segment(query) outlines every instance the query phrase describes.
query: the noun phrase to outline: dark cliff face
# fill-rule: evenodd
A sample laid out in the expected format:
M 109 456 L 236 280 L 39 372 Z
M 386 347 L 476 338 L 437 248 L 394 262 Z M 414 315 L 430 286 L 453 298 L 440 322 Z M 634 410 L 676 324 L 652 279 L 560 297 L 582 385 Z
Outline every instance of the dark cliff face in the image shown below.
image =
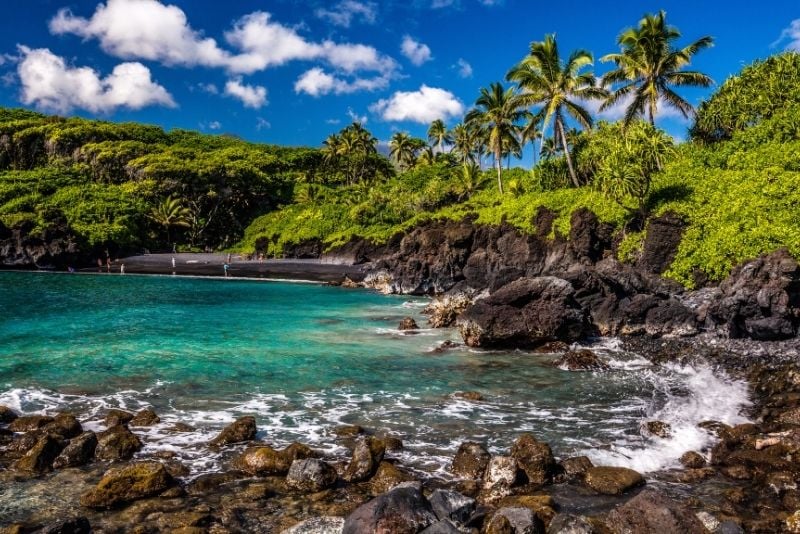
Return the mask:
M 32 233 L 29 224 L 10 229 L 0 223 L 0 267 L 20 269 L 65 269 L 70 266 L 82 265 L 86 260 L 68 227 L 60 226 L 47 229 L 39 234 Z

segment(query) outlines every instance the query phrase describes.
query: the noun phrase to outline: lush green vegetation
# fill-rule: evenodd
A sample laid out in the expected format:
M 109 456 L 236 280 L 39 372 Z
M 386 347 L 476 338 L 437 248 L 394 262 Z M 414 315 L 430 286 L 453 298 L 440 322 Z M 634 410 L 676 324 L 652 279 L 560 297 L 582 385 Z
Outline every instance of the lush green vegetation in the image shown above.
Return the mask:
M 598 83 L 590 69 L 594 56 L 584 49 L 562 54 L 553 35 L 531 45 L 527 55 L 508 71 L 509 84 L 495 83 L 482 90 L 464 121 L 448 129 L 442 121 L 432 123 L 424 140 L 399 131 L 390 140 L 388 158 L 378 153 L 378 140 L 360 124 L 353 124 L 326 138 L 319 150 L 256 145 L 227 136 L 207 136 L 181 130 L 165 132 L 156 127 L 48 117 L 27 111 L 0 109 L 0 221 L 8 226 L 22 225 L 35 232 L 53 225 L 68 225 L 87 246 L 163 247 L 174 241 L 185 248 L 225 247 L 280 256 L 292 245 L 315 239 L 330 249 L 359 237 L 380 243 L 424 221 L 474 218 L 478 223 L 498 224 L 504 221 L 531 232 L 534 216 L 541 205 L 557 213 L 553 233 L 567 234 L 572 212 L 587 207 L 624 235 L 616 253 L 622 261 L 637 261 L 650 218 L 671 211 L 683 218 L 688 225 L 677 256 L 667 275 L 691 287 L 702 279 L 720 280 L 739 262 L 783 246 L 800 256 L 800 53 L 784 53 L 753 64 L 724 83 L 695 113 L 678 92 L 684 86 L 706 86 L 711 81 L 701 72 L 686 70 L 692 57 L 712 43 L 707 37 L 679 47 L 680 33 L 660 14 L 646 16 L 637 26 L 623 32 L 618 41 L 620 52 L 603 56 L 616 67 Z M 690 141 L 679 144 L 656 126 L 657 109 L 664 104 L 694 118 Z M 596 122 L 590 112 L 592 99 L 599 108 L 627 101 L 626 113 L 618 123 Z M 510 168 L 509 161 L 530 144 L 535 148 L 533 169 Z

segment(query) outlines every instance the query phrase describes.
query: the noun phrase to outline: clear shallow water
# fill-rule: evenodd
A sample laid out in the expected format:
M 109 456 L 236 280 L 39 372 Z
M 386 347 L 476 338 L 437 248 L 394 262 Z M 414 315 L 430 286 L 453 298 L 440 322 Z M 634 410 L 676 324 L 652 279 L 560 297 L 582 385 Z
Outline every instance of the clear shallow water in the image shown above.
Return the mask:
M 622 353 L 611 340 L 592 347 L 612 365 L 610 372 L 572 373 L 551 367 L 553 355 L 474 351 L 462 348 L 437 354 L 430 351 L 445 339 L 459 340 L 454 330 L 425 330 L 409 336 L 395 330 L 402 316 L 413 315 L 422 326 L 425 300 L 308 284 L 159 277 L 0 273 L 0 402 L 27 413 L 69 409 L 78 414 L 87 428 L 101 429 L 104 412 L 111 406 L 134 410 L 151 405 L 162 418 L 162 424 L 147 431 L 143 454 L 162 449 L 176 451 L 197 474 L 219 468 L 219 459 L 203 445 L 225 425 L 240 415 L 256 415 L 261 438 L 280 446 L 298 440 L 334 454 L 347 454 L 334 440 L 333 429 L 340 424 L 354 423 L 403 438 L 407 449 L 399 455 L 416 469 L 442 473 L 460 442 L 469 439 L 485 442 L 495 452 L 505 451 L 520 432 L 531 432 L 550 443 L 557 456 L 587 454 L 598 464 L 623 465 L 647 472 L 675 465 L 684 451 L 704 448 L 710 438 L 695 425 L 708 418 L 734 424 L 745 420 L 738 414 L 747 403 L 746 386 L 717 375 L 704 365 L 656 368 L 637 355 Z M 664 439 L 642 436 L 640 423 L 656 418 L 673 424 L 674 438 Z M 476 403 L 451 398 L 455 391 L 480 391 L 487 400 Z M 196 428 L 195 432 L 177 433 L 166 430 L 179 420 Z

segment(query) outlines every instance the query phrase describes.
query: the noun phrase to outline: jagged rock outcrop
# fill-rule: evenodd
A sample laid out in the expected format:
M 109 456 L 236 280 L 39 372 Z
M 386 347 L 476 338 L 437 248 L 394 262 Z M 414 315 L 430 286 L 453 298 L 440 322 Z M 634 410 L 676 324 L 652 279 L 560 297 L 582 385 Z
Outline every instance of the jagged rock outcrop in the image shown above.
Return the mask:
M 64 223 L 47 229 L 38 234 L 33 233 L 33 223 L 26 223 L 10 229 L 0 223 L 0 267 L 20 269 L 37 268 L 63 268 L 82 263 L 84 259 L 74 235 Z

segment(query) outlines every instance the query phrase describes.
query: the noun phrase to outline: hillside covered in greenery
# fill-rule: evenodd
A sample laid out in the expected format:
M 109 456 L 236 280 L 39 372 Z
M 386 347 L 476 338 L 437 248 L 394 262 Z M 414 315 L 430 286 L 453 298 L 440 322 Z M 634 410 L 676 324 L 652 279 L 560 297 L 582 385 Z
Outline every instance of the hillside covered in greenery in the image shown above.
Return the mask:
M 389 142 L 389 158 L 378 153 L 378 140 L 358 122 L 327 138 L 319 149 L 282 147 L 250 143 L 228 136 L 209 136 L 182 130 L 164 131 L 158 127 L 46 116 L 29 111 L 0 109 L 0 224 L 34 235 L 54 226 L 69 228 L 85 250 L 167 249 L 175 243 L 181 250 L 224 249 L 281 257 L 290 245 L 316 240 L 329 250 L 358 237 L 380 243 L 425 221 L 471 217 L 483 224 L 509 223 L 530 232 L 534 215 L 542 205 L 558 213 L 554 231 L 566 235 L 573 210 L 586 207 L 619 230 L 618 258 L 629 261 L 637 259 L 650 218 L 672 211 L 687 224 L 683 239 L 668 276 L 690 287 L 700 280 L 720 280 L 739 262 L 784 246 L 800 258 L 800 54 L 789 52 L 754 63 L 721 85 L 696 111 L 674 91 L 683 86 L 707 86 L 712 82 L 701 73 L 686 70 L 693 55 L 712 44 L 708 37 L 678 48 L 679 32 L 666 24 L 663 13 L 648 16 L 619 37 L 620 53 L 601 58 L 617 67 L 598 80 L 591 72 L 593 55 L 581 50 L 562 55 L 554 35 L 533 43 L 527 56 L 509 70 L 507 84 L 496 83 L 484 88 L 462 122 L 448 129 L 442 121 L 431 123 L 426 140 L 398 131 Z M 657 108 L 669 104 L 691 120 L 689 140 L 679 143 L 656 126 Z M 618 122 L 595 121 L 587 103 L 593 100 L 602 108 L 626 102 L 626 115 Z M 537 159 L 532 169 L 510 168 L 509 162 L 531 143 Z

